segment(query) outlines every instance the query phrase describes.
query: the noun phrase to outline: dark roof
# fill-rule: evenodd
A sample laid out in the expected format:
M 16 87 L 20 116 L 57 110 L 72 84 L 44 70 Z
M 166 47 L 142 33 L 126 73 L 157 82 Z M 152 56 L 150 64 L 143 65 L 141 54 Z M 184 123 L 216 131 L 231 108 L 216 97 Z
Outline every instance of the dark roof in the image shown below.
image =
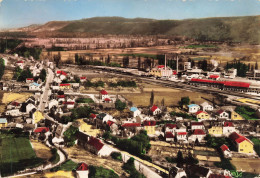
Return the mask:
M 193 135 L 205 135 L 205 132 L 201 129 L 196 129 L 193 131 Z
M 166 138 L 174 138 L 174 136 L 172 132 L 166 132 L 165 137 Z
M 250 140 L 243 136 L 238 134 L 239 133 L 233 132 L 234 133 L 230 134 L 229 138 L 233 141 L 239 144 L 240 143 L 246 140 L 247 141 L 251 143 L 252 144 L 253 144 Z
M 156 125 L 156 121 L 149 121 L 147 120 L 143 122 L 144 126 L 155 126 Z
M 177 127 L 177 125 L 176 124 L 172 124 L 168 123 L 164 126 L 167 128 L 168 128 L 172 129 Z
M 231 122 L 224 122 L 224 127 L 233 127 L 233 123 Z
M 209 168 L 204 167 L 197 165 L 189 165 L 188 167 L 187 165 L 186 172 L 188 175 L 188 176 L 196 178 L 194 177 L 206 177 L 210 170 Z
M 191 122 L 191 124 L 192 126 L 197 125 L 205 125 L 201 122 Z
M 89 139 L 88 144 L 94 147 L 95 149 L 99 151 L 100 150 L 101 150 L 104 145 L 100 140 L 94 137 L 90 137 L 90 141 Z
M 126 123 L 121 126 L 123 127 L 140 127 L 142 125 L 139 123 Z

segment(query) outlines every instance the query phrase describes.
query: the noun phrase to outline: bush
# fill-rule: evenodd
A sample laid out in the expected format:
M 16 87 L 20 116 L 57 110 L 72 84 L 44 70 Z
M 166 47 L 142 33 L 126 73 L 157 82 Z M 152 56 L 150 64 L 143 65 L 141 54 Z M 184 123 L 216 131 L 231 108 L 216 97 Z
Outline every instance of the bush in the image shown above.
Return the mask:
M 59 162 L 60 158 L 57 152 L 57 149 L 56 148 L 52 148 L 51 150 L 52 156 L 49 160 L 52 164 L 55 164 Z
M 64 132 L 64 140 L 67 146 L 69 147 L 74 145 L 76 140 L 76 135 L 79 130 L 77 127 L 71 126 Z
M 119 176 L 112 170 L 106 169 L 102 167 L 90 166 L 89 167 L 89 178 L 104 178 L 102 177 L 107 178 L 119 178 Z
M 120 152 L 112 152 L 111 155 L 112 158 L 116 160 L 122 161 L 122 156 Z
M 115 103 L 115 108 L 120 111 L 123 111 L 126 107 L 126 103 L 121 101 L 122 100 L 117 99 Z

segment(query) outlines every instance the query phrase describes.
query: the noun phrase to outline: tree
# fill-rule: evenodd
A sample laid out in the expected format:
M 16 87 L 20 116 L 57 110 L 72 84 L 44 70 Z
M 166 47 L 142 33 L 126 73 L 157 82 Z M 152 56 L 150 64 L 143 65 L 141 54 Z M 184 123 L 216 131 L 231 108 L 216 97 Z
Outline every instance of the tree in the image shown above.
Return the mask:
M 201 65 L 201 69 L 204 71 L 207 71 L 207 60 L 203 60 Z
M 46 76 L 47 74 L 45 69 L 42 69 L 40 73 L 39 78 L 44 82 L 46 80 Z
M 59 51 L 58 54 L 59 55 L 54 55 L 54 60 L 56 63 L 57 68 L 58 67 L 60 63 L 61 59 L 61 55 Z
M 154 91 L 152 89 L 150 100 L 150 105 L 151 107 L 154 103 Z
M 161 106 L 165 106 L 165 102 L 164 97 L 161 101 Z
M 3 74 L 4 76 L 5 67 L 5 63 L 4 59 L 1 58 L 0 61 L 0 79 L 1 81 Z
M 67 146 L 69 146 L 69 147 L 74 145 L 76 140 L 76 135 L 79 130 L 77 127 L 71 126 L 64 132 L 64 141 L 65 141 Z
M 126 103 L 121 101 L 120 99 L 117 99 L 115 103 L 115 108 L 120 111 L 123 111 L 126 107 Z
M 141 59 L 139 55 L 138 60 L 138 70 L 142 69 L 141 68 Z
M 258 64 L 256 60 L 255 66 L 255 70 L 258 70 Z
M 107 59 L 107 64 L 111 63 L 110 62 L 110 58 L 109 53 Z
M 192 164 L 190 165 L 194 164 L 198 164 L 199 163 L 198 159 L 194 158 L 191 153 L 190 151 L 188 154 L 188 155 L 185 160 L 186 164 Z
M 190 98 L 188 97 L 182 97 L 180 102 L 179 100 L 179 104 L 182 108 L 184 105 L 189 105 L 190 101 Z
M 177 167 L 182 168 L 184 163 L 184 160 L 183 155 L 181 151 L 178 151 L 176 160 L 177 164 Z
M 79 64 L 79 56 L 77 52 L 75 55 L 75 63 L 78 64 Z

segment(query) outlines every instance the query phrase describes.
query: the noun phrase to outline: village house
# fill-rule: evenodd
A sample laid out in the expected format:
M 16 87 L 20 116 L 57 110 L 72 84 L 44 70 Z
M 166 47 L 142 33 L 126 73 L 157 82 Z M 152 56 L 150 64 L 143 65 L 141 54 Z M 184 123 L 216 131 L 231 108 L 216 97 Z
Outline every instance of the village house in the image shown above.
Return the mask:
M 187 175 L 185 171 L 181 168 L 176 167 L 172 167 L 171 169 L 170 167 L 169 178 L 183 178 L 187 177 Z
M 229 119 L 229 115 L 226 111 L 222 110 L 218 110 L 216 114 L 216 117 L 219 119 Z
M 181 132 L 186 132 L 187 131 L 187 127 L 182 123 L 178 123 L 175 130 L 176 133 Z
M 67 90 L 71 88 L 71 84 L 67 83 L 63 83 L 59 84 L 59 89 L 63 90 Z
M 205 130 L 200 129 L 196 129 L 192 131 L 194 132 L 192 134 L 188 139 L 189 141 L 196 142 L 194 141 L 198 140 L 198 142 L 200 142 L 205 138 L 206 134 L 204 131 Z
M 223 127 L 223 134 L 227 136 L 228 136 L 232 133 L 236 131 L 236 130 L 232 122 L 224 122 Z
M 229 158 L 233 155 L 232 154 L 227 145 L 223 144 L 220 148 L 224 156 L 224 157 Z
M 57 95 L 58 103 L 63 103 L 65 100 L 65 95 Z
M 172 124 L 168 123 L 166 124 L 165 125 L 165 132 L 170 132 L 174 133 L 176 131 L 177 125 L 176 124 Z
M 27 103 L 26 110 L 27 115 L 28 114 L 34 109 L 36 109 L 35 105 L 31 103 L 29 103 L 28 105 Z
M 175 138 L 174 134 L 171 132 L 165 132 L 165 138 L 166 142 L 173 142 Z
M 29 86 L 29 90 L 32 91 L 40 91 L 41 90 L 40 85 L 40 84 L 33 82 L 34 83 L 30 83 Z
M 35 129 L 34 129 L 33 133 L 32 133 L 35 139 L 37 139 L 41 136 L 44 136 L 46 140 L 47 137 L 46 134 L 47 133 L 49 132 L 49 128 L 47 127 L 39 127 Z
M 79 178 L 88 178 L 89 171 L 88 166 L 86 163 L 80 163 L 76 169 L 76 177 Z
M 123 123 L 125 124 L 121 125 L 121 127 L 123 130 L 123 132 L 124 136 L 129 137 L 133 136 L 133 135 L 137 134 L 138 131 L 141 130 L 141 124 L 139 123 Z
M 214 109 L 212 105 L 211 106 L 208 102 L 204 102 L 201 104 L 200 105 L 203 111 L 213 111 L 213 109 Z
M 33 83 L 34 81 L 34 79 L 32 78 L 26 78 L 26 83 Z
M 81 78 L 80 76 L 80 81 L 81 83 L 85 82 L 87 78 L 83 76 Z
M 234 132 L 230 134 L 229 137 L 234 145 L 236 146 L 238 152 L 241 153 L 248 153 L 253 154 L 254 152 L 254 145 L 250 140 L 243 136 L 238 134 L 239 133 Z
M 63 104 L 67 109 L 73 109 L 75 105 L 75 102 L 71 101 L 64 101 Z
M 173 72 L 171 68 L 167 66 L 163 65 L 159 65 L 155 67 L 150 70 L 149 74 L 156 77 L 164 77 L 168 78 L 172 76 L 173 74 Z
M 106 98 L 109 98 L 107 91 L 103 90 L 101 90 L 100 93 L 100 98 L 103 102 Z
M 206 178 L 210 178 L 208 177 L 212 174 L 212 170 L 211 172 L 210 168 L 203 167 L 198 165 L 192 164 L 194 165 L 188 165 L 185 170 L 187 175 L 187 177 L 193 177 Z
M 156 121 L 151 121 L 145 120 L 143 123 L 144 127 L 145 128 L 143 129 L 147 131 L 147 135 L 154 135 L 155 133 Z
M 141 113 L 139 109 L 135 107 L 131 107 L 130 110 L 133 114 L 133 117 L 136 117 L 141 114 Z
M 5 118 L 0 118 L 0 129 L 3 128 L 7 127 L 7 119 Z
M 200 107 L 199 105 L 195 104 L 191 104 L 189 105 L 188 106 L 188 112 L 191 113 L 195 113 L 199 111 Z
M 67 73 L 63 71 L 59 70 L 56 71 L 56 77 L 57 75 L 60 79 L 61 80 L 65 80 L 67 77 Z
M 17 61 L 16 64 L 20 69 L 24 69 L 24 61 L 20 60 L 21 61 Z
M 207 112 L 203 111 L 199 111 L 197 112 L 196 113 L 196 118 L 200 120 L 209 120 L 210 118 L 210 116 Z
M 49 109 L 49 110 L 53 107 L 55 106 L 58 107 L 58 101 L 54 99 L 52 99 L 49 103 L 48 107 Z
M 21 108 L 21 104 L 18 102 L 14 101 L 12 102 L 7 105 L 7 109 L 9 110 L 14 109 L 20 109 Z
M 32 117 L 33 121 L 33 124 L 35 124 L 39 122 L 44 119 L 45 119 L 45 118 L 42 112 L 41 111 L 37 111 L 33 113 Z
M 157 115 L 161 113 L 162 111 L 155 105 L 153 105 L 150 110 L 152 114 L 153 115 Z
M 203 122 L 191 122 L 191 130 L 200 129 L 201 129 L 205 130 L 205 126 L 204 126 Z
M 7 110 L 5 113 L 5 115 L 10 116 L 16 117 L 21 115 L 20 111 L 18 110 L 20 109 L 10 109 L 12 110 Z
M 177 132 L 176 137 L 178 142 L 179 141 L 187 141 L 187 132 Z
M 208 129 L 208 133 L 213 136 L 217 137 L 221 137 L 223 134 L 223 130 L 222 126 L 212 126 L 212 127 Z
M 87 143 L 87 147 L 89 151 L 101 157 L 106 157 L 110 156 L 110 155 L 113 151 L 117 151 L 116 150 L 108 146 L 101 142 L 102 141 L 94 137 L 90 137 Z

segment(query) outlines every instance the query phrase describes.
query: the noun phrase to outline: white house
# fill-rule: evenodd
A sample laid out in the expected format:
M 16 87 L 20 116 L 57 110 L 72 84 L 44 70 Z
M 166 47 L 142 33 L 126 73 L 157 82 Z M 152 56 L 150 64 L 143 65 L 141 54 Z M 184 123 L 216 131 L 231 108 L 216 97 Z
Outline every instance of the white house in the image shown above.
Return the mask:
M 177 132 L 186 132 L 187 131 L 187 127 L 183 124 L 182 123 L 178 123 L 175 131 L 175 132 L 179 133 Z
M 227 145 L 224 144 L 220 147 L 224 156 L 224 157 L 228 158 L 232 157 L 232 154 Z
M 169 132 L 174 133 L 176 131 L 177 127 L 177 125 L 175 124 L 171 124 L 169 123 L 165 125 L 165 132 Z M 186 129 L 185 130 L 186 132 Z
M 29 90 L 32 91 L 40 91 L 41 89 L 40 88 L 40 84 L 34 82 L 30 84 L 29 85 Z
M 191 104 L 189 105 L 188 106 L 188 112 L 191 113 L 195 113 L 199 111 L 200 110 L 200 106 L 196 104 Z
M 214 109 L 212 105 L 211 106 L 208 102 L 204 102 L 201 104 L 200 105 L 203 111 L 212 111 Z
M 200 129 L 206 130 L 205 129 L 203 122 L 191 122 L 191 130 Z
M 5 115 L 16 116 L 22 115 L 21 114 L 19 110 L 20 109 L 11 109 L 13 110 L 9 110 L 5 112 Z
M 66 109 L 73 109 L 75 106 L 75 102 L 73 101 L 64 101 L 63 104 L 64 105 L 68 108 Z
M 223 134 L 227 136 L 228 136 L 232 133 L 237 131 L 236 130 L 232 122 L 224 122 L 223 129 Z
M 100 93 L 100 99 L 102 100 L 106 100 L 104 99 L 109 98 L 107 91 L 103 90 L 101 90 Z
M 84 163 L 80 163 L 76 170 L 76 177 L 79 178 L 88 178 L 89 171 L 88 166 L 88 165 Z
M 220 111 L 217 111 L 217 118 L 222 119 L 229 119 L 229 115 L 226 111 L 222 110 L 218 110 Z
M 176 137 L 178 141 L 187 141 L 187 132 L 177 132 Z
M 153 105 L 150 110 L 151 110 L 151 111 L 153 115 L 157 115 L 161 113 L 162 111 L 155 105 Z
M 53 106 L 58 106 L 58 101 L 54 99 L 53 99 L 49 102 L 49 106 L 48 104 L 49 111 Z
M 197 129 L 193 130 L 193 132 L 191 136 L 189 137 L 189 141 L 193 141 L 194 143 L 198 138 L 199 143 L 200 142 L 205 138 L 206 134 L 203 129 Z
M 26 78 L 26 83 L 33 83 L 34 81 L 34 79 L 32 78 Z
M 141 113 L 139 109 L 135 107 L 131 107 L 130 110 L 133 114 L 133 117 L 136 117 L 141 114 Z
M 102 141 L 94 137 L 90 137 L 90 138 L 87 143 L 87 146 L 90 151 L 91 152 L 95 154 L 96 154 L 101 157 L 102 156 L 106 156 L 104 157 L 110 156 L 111 153 L 115 151 L 117 151 L 111 147 L 108 146 L 101 142 Z
M 27 104 L 26 109 L 26 113 L 29 114 L 33 109 L 37 109 L 36 108 L 32 103 L 28 103 L 30 104 Z

